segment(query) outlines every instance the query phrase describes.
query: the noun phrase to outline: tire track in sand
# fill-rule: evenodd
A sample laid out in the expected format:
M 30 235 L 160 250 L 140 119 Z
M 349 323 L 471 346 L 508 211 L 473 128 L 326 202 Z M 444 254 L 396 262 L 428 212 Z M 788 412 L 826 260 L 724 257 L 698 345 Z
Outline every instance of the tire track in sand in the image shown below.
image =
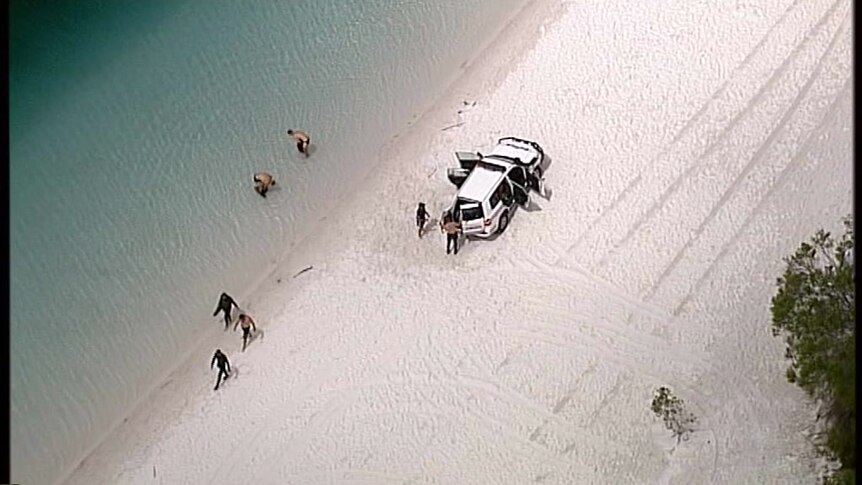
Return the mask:
M 700 424 L 699 430 L 710 433 L 713 448 L 711 464 L 704 469 L 712 469 L 711 476 L 715 475 L 719 462 L 734 446 L 735 429 L 721 424 L 727 421 L 736 422 L 727 416 L 757 416 L 753 403 L 763 402 L 763 394 L 749 377 L 732 372 L 721 372 L 712 363 L 708 355 L 623 324 L 603 320 L 592 327 L 593 334 L 572 324 L 577 317 L 577 310 L 552 299 L 535 295 L 525 295 L 521 300 L 536 307 L 532 314 L 537 315 L 536 319 L 514 327 L 503 328 L 506 332 L 526 342 L 541 342 L 582 355 L 589 355 L 603 362 L 633 371 L 674 388 L 696 409 Z M 735 403 L 729 410 L 718 404 L 727 400 Z M 534 276 L 543 280 L 544 274 L 540 269 Z M 708 389 L 701 386 L 705 379 L 711 384 Z M 571 282 L 569 287 L 575 292 L 577 283 Z M 553 267 L 552 272 L 559 273 L 565 271 Z M 668 321 L 677 319 L 669 316 Z M 668 357 L 662 361 L 662 354 Z M 531 287 L 525 280 L 525 286 Z
M 803 36 L 763 85 L 759 87 L 753 98 L 740 100 L 731 97 L 739 86 L 758 78 L 759 66 L 770 62 L 775 55 L 769 47 L 781 46 L 786 42 L 783 35 L 771 42 L 767 42 L 771 37 L 780 34 L 795 34 L 796 28 L 778 29 L 791 17 L 800 1 L 790 6 L 739 66 L 735 68 L 729 79 L 708 99 L 693 117 L 689 119 L 671 143 L 647 165 L 648 169 L 639 175 L 589 224 L 587 228 L 565 251 L 568 255 L 588 242 L 595 248 L 612 247 L 611 242 L 603 240 L 602 235 L 616 233 L 612 229 L 618 224 L 608 218 L 613 214 L 618 214 L 618 218 L 630 214 L 635 216 L 633 223 L 638 226 L 652 214 L 638 209 L 637 201 L 631 200 L 637 188 L 644 185 L 648 187 L 662 186 L 661 181 L 652 179 L 661 178 L 663 172 L 654 170 L 660 163 L 675 156 L 675 152 L 682 150 L 696 152 L 700 149 L 708 150 L 725 136 L 738 123 L 746 108 L 751 106 L 755 99 L 769 88 L 787 67 L 789 60 L 800 53 L 808 43 L 808 36 Z M 831 6 L 810 31 L 825 22 L 841 2 L 838 0 Z M 727 118 L 730 120 L 725 124 L 709 121 Z M 660 204 L 662 195 L 658 194 L 659 202 L 653 204 L 653 208 Z M 609 224 L 609 228 L 600 228 Z
M 768 96 L 771 92 L 782 86 L 782 81 L 788 76 L 791 80 L 797 72 L 793 67 L 797 61 L 802 60 L 807 52 L 818 47 L 818 36 L 823 32 L 834 17 L 843 17 L 838 13 L 838 8 L 845 0 L 836 0 L 826 12 L 774 71 L 765 84 L 761 85 L 754 95 L 736 115 L 723 127 L 700 155 L 692 157 L 693 162 L 686 165 L 682 173 L 675 177 L 667 187 L 652 202 L 645 211 L 639 211 L 640 203 L 631 208 L 633 213 L 639 213 L 634 223 L 630 225 L 622 238 L 601 248 L 604 254 L 593 267 L 600 267 L 606 264 L 615 251 L 629 242 L 647 222 L 652 219 L 676 192 L 703 167 L 706 161 L 729 139 L 736 128 L 749 118 L 757 114 L 756 108 L 762 105 L 770 109 Z M 654 172 L 655 183 L 646 187 L 663 187 L 663 171 Z M 818 57 L 818 61 L 815 65 L 822 65 L 822 60 L 828 53 L 828 46 L 824 54 Z M 646 201 L 655 196 L 651 194 L 643 197 Z M 839 21 L 835 31 L 840 30 L 841 23 Z
M 494 369 L 485 369 L 483 375 L 464 374 L 457 369 L 458 365 L 447 365 L 438 359 L 449 346 L 443 343 L 451 341 L 451 336 L 437 335 L 441 330 L 433 330 L 429 334 L 429 351 L 426 355 L 434 361 L 435 375 L 441 386 L 451 390 L 456 402 L 447 406 L 451 414 L 457 419 L 479 424 L 497 438 L 504 437 L 513 443 L 535 455 L 544 463 L 550 463 L 562 470 L 570 477 L 574 474 L 578 481 L 588 481 L 593 469 L 575 461 L 564 450 L 558 450 L 532 438 L 530 433 L 519 429 L 512 423 L 524 421 L 524 414 L 541 427 L 549 422 L 559 427 L 560 432 L 565 435 L 587 437 L 591 443 L 600 443 L 612 450 L 625 451 L 620 444 L 563 418 L 532 399 L 505 385 L 492 375 Z M 466 348 L 465 358 L 481 350 L 476 348 Z M 505 415 L 511 415 L 515 408 L 520 419 L 505 419 Z M 494 416 L 487 414 L 489 408 L 494 411 Z
M 823 81 L 822 73 L 827 60 L 834 51 L 838 40 L 846 33 L 847 12 L 838 29 L 808 80 L 788 107 L 780 120 L 776 124 L 751 158 L 723 192 L 721 196 L 672 260 L 664 269 L 644 295 L 644 300 L 650 300 L 665 280 L 685 257 L 691 247 L 697 243 L 698 239 L 718 214 L 737 193 L 753 171 L 760 169 L 774 169 L 776 162 L 776 157 L 765 157 L 770 150 L 777 145 L 783 135 L 793 130 L 785 129 L 795 116 L 810 105 L 818 105 L 818 98 L 811 91 L 816 81 Z M 780 174 L 784 172 L 789 164 L 785 164 L 781 169 Z M 760 193 L 769 193 L 768 187 Z M 793 160 L 792 155 L 789 161 Z
M 693 283 L 688 291 L 671 311 L 674 316 L 678 316 L 700 290 L 713 273 L 718 265 L 742 237 L 743 234 L 762 212 L 774 193 L 785 185 L 789 180 L 791 175 L 801 167 L 804 161 L 806 151 L 816 139 L 821 129 L 830 119 L 843 97 L 852 92 L 853 82 L 852 78 L 846 81 L 844 86 L 831 105 L 827 113 L 820 122 L 817 129 L 813 130 L 803 146 L 781 172 L 778 178 L 763 195 L 756 206 L 720 248 L 715 258 L 697 280 Z
M 588 285 L 593 288 L 593 293 L 608 296 L 636 312 L 648 315 L 659 320 L 670 320 L 673 316 L 665 309 L 644 301 L 640 298 L 592 273 L 571 260 L 566 259 L 566 253 L 561 254 L 552 247 L 538 249 L 532 249 L 528 252 L 524 251 L 516 254 L 510 260 L 513 267 L 518 268 L 518 272 L 531 273 L 551 278 L 569 287 L 576 286 L 583 288 Z M 555 263 L 550 264 L 543 261 L 556 258 Z

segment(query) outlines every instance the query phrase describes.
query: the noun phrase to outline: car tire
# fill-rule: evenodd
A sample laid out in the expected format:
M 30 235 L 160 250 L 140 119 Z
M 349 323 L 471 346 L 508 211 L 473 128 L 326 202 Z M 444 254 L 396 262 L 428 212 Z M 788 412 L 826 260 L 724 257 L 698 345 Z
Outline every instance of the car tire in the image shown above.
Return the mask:
M 504 232 L 508 225 L 509 219 L 509 213 L 510 212 L 506 211 L 501 215 L 499 222 L 497 233 L 500 234 Z

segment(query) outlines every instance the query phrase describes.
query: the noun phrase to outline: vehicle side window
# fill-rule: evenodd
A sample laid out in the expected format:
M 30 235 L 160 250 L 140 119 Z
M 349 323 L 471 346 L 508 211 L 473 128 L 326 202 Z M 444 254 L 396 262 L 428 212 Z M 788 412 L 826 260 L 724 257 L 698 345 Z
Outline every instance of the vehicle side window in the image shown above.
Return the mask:
M 500 202 L 501 198 L 500 189 L 506 183 L 501 183 L 499 187 L 491 194 L 489 201 L 489 205 L 492 211 Z
M 524 169 L 517 167 L 512 169 L 509 175 L 510 180 L 514 183 L 523 187 L 526 185 L 526 179 Z
M 504 181 L 500 187 L 500 199 L 507 205 L 511 205 L 513 195 L 511 187 L 508 182 Z

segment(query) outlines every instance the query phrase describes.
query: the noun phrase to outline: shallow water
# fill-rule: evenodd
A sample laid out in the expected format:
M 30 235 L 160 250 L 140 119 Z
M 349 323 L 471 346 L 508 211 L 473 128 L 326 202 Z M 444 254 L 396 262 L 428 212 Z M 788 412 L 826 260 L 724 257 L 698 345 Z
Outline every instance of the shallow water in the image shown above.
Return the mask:
M 397 0 L 293 0 L 289 2 L 201 2 L 179 1 L 13 4 L 10 23 L 11 287 L 11 426 L 13 482 L 50 484 L 83 458 L 82 454 L 194 343 L 197 333 L 220 329 L 211 314 L 221 290 L 240 297 L 247 293 L 259 274 L 281 255 L 315 217 L 376 165 L 379 147 L 414 114 L 441 93 L 461 63 L 524 2 L 520 0 L 447 0 L 442 2 Z M 283 133 L 290 127 L 308 130 L 317 151 L 306 161 Z M 279 183 L 265 200 L 254 193 L 251 176 L 260 169 L 273 173 Z

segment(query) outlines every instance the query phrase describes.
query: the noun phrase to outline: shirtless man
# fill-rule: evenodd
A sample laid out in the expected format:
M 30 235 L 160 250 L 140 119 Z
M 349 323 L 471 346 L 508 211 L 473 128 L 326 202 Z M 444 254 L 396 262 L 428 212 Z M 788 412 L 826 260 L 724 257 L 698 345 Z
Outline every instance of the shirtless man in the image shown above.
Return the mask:
M 255 191 L 265 198 L 266 194 L 270 187 L 276 185 L 276 183 L 272 175 L 268 173 L 264 172 L 260 172 L 255 174 L 254 173 Z
M 297 148 L 299 152 L 303 154 L 307 157 L 309 156 L 308 150 L 310 142 L 310 138 L 307 133 L 301 131 L 289 129 L 286 133 L 291 136 L 296 143 Z
M 243 334 L 243 346 L 242 351 L 244 351 L 247 345 L 247 341 L 249 337 L 250 332 L 253 328 L 256 333 L 256 326 L 254 320 L 249 316 L 244 313 L 240 313 L 239 317 L 237 321 L 234 326 L 234 332 L 239 324 L 242 326 Z
M 441 231 L 446 233 L 447 237 L 447 246 L 446 244 L 447 254 L 451 254 L 451 247 L 454 243 L 454 254 L 457 255 L 458 251 L 458 245 L 461 228 L 461 223 L 454 220 L 452 213 L 447 211 L 441 219 Z

